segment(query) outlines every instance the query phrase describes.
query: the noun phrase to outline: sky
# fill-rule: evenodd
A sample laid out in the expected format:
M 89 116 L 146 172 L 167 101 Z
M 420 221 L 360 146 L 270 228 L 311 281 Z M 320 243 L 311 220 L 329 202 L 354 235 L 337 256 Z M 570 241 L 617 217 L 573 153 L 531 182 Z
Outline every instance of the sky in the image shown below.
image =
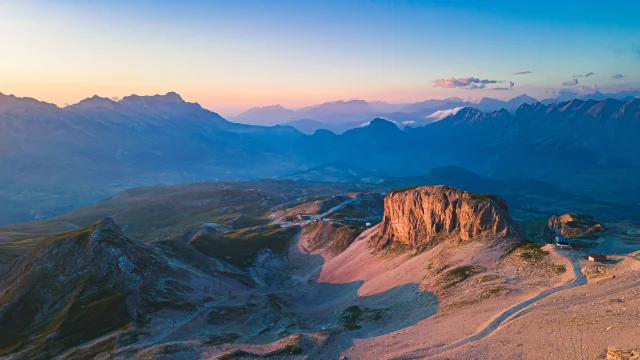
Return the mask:
M 131 94 L 147 95 L 175 91 L 187 99 L 224 115 L 233 115 L 254 106 L 279 104 L 292 109 L 327 101 L 356 99 L 405 103 L 456 96 L 473 99 L 488 97 L 507 99 L 525 93 L 541 99 L 555 96 L 559 91 L 592 92 L 596 90 L 608 92 L 640 87 L 640 1 L 571 1 L 433 0 L 429 1 L 377 0 L 270 1 L 254 0 L 204 1 L 191 0 L 0 0 L 0 93 L 31 97 L 61 105 L 74 103 L 91 96 L 122 97 Z

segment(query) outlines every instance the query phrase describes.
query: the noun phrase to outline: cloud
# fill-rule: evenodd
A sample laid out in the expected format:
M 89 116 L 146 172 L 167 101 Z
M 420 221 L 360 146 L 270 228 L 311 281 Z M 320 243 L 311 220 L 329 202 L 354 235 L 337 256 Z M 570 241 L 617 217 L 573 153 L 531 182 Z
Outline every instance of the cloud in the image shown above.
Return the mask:
M 509 81 L 509 82 L 508 86 L 500 87 L 490 88 L 493 90 L 509 90 L 513 88 L 515 84 L 513 81 Z
M 412 120 L 410 120 L 402 122 L 403 125 L 412 125 L 416 124 L 416 122 Z
M 574 79 L 570 81 L 567 81 L 562 83 L 563 86 L 576 86 L 579 82 L 577 78 Z
M 532 74 L 532 72 L 527 70 L 528 71 L 524 71 L 518 72 L 513 73 L 513 75 L 525 75 Z
M 465 107 L 456 107 L 456 108 L 444 110 L 440 110 L 436 111 L 430 115 L 429 115 L 425 118 L 433 120 L 433 122 L 439 121 L 445 119 L 446 117 L 454 115 L 462 109 Z
M 597 84 L 593 84 L 590 86 L 578 86 L 570 88 L 555 89 L 550 92 L 552 97 L 557 98 L 570 99 L 578 97 L 583 96 L 591 95 L 599 91 L 599 87 Z
M 437 79 L 433 81 L 435 87 L 450 88 L 454 88 L 470 90 L 483 89 L 488 88 L 487 85 L 494 84 L 508 84 L 511 82 L 504 80 L 496 80 L 482 79 L 475 77 L 468 76 L 468 77 L 457 78 L 453 77 L 444 79 Z
M 590 72 L 584 75 L 573 75 L 574 78 L 580 78 L 584 77 L 587 78 L 591 76 L 593 76 L 596 74 L 592 72 Z
M 623 79 L 624 77 L 625 76 L 621 74 L 618 74 L 614 75 L 610 78 L 618 80 L 620 79 Z

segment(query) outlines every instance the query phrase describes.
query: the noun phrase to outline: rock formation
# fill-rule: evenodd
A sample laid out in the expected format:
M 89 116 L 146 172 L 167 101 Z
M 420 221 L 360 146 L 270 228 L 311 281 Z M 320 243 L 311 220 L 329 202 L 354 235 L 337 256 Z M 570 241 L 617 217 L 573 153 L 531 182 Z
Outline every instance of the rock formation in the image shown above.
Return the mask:
M 438 239 L 454 235 L 464 240 L 485 236 L 524 239 L 524 235 L 509 215 L 506 201 L 499 197 L 491 195 L 479 195 L 459 190 L 450 186 L 424 186 L 391 192 L 385 199 L 384 206 L 385 211 L 380 234 L 372 240 L 372 245 L 377 248 L 382 248 L 394 242 L 405 244 L 412 248 L 418 248 L 431 243 Z
M 640 359 L 640 350 L 634 350 L 628 351 L 617 349 L 613 347 L 607 347 L 607 353 L 606 360 L 636 360 Z
M 569 213 L 558 216 L 552 216 L 548 221 L 548 227 L 555 232 L 559 233 L 559 234 L 568 238 L 573 238 L 582 237 L 586 235 L 602 233 L 605 232 L 604 226 L 598 222 L 596 218 L 592 216 L 578 213 Z

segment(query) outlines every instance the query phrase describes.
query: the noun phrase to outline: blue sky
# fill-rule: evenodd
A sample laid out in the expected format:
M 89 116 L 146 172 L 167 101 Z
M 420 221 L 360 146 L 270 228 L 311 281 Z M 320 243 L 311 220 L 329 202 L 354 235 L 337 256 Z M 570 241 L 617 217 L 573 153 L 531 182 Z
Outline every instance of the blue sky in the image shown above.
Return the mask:
M 0 47 L 5 52 L 0 69 L 0 92 L 33 97 L 61 104 L 75 102 L 92 95 L 119 97 L 133 93 L 150 94 L 177 91 L 190 100 L 227 115 L 251 107 L 278 103 L 293 108 L 325 101 L 355 98 L 396 102 L 409 102 L 453 96 L 477 98 L 488 96 L 505 99 L 524 93 L 541 98 L 550 97 L 559 91 L 613 91 L 640 86 L 640 2 L 636 1 L 382 1 L 356 0 L 330 1 L 281 1 L 57 0 L 0 0 Z

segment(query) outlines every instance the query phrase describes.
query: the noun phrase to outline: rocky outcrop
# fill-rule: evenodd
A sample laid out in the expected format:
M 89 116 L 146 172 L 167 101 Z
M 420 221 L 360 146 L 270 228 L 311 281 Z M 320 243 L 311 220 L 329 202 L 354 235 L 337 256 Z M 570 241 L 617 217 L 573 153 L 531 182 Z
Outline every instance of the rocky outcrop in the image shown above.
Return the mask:
M 617 349 L 613 347 L 607 347 L 607 353 L 606 360 L 640 360 L 640 350 L 634 350 L 628 351 Z
M 552 216 L 548 221 L 548 228 L 554 232 L 568 238 L 575 238 L 598 234 L 606 231 L 605 227 L 601 224 L 598 221 L 595 217 L 588 215 L 577 213 L 568 213 L 560 216 Z
M 54 236 L 40 241 L 33 250 L 17 259 L 0 282 L 0 357 L 21 350 L 26 358 L 53 358 L 58 352 L 124 327 L 134 322 L 140 323 L 146 321 L 147 315 L 167 307 L 174 309 L 194 310 L 202 295 L 193 285 L 191 280 L 198 275 L 188 266 L 168 257 L 156 248 L 135 241 L 125 236 L 119 226 L 110 218 L 105 218 L 90 227 Z
M 405 244 L 412 248 L 418 248 L 443 238 L 454 236 L 463 240 L 469 240 L 477 237 L 490 236 L 494 238 L 505 238 L 524 239 L 524 235 L 509 215 L 507 202 L 498 196 L 474 194 L 456 189 L 450 186 L 424 186 L 415 188 L 394 191 L 386 196 L 384 206 L 385 212 L 379 236 L 372 238 L 372 245 L 377 248 L 382 248 L 394 242 Z

